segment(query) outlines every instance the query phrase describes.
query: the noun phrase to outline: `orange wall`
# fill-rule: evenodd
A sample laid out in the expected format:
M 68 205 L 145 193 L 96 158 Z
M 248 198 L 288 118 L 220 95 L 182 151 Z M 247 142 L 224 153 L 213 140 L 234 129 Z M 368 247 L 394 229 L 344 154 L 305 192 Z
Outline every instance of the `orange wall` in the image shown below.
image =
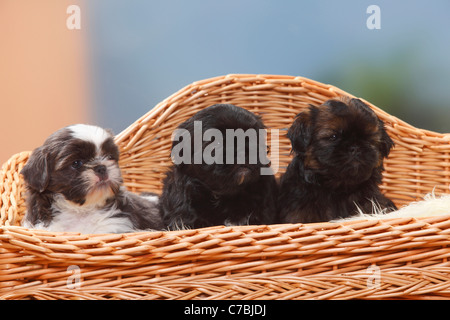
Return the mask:
M 49 134 L 62 127 L 73 123 L 88 122 L 91 118 L 89 100 L 85 37 L 86 27 L 83 20 L 83 1 L 51 0 L 28 1 L 18 0 L 1 0 L 0 5 L 0 166 L 14 153 L 33 149 L 41 144 Z M 66 26 L 66 21 L 70 15 L 66 13 L 67 7 L 72 4 L 80 5 L 81 11 L 81 30 L 69 30 Z

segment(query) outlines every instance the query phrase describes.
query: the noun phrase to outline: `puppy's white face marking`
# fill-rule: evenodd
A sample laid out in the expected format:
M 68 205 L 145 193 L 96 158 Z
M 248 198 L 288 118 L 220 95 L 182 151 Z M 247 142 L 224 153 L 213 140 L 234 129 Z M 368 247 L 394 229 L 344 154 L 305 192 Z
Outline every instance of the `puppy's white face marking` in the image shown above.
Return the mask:
M 101 145 L 111 136 L 107 131 L 102 128 L 90 125 L 82 124 L 76 124 L 68 127 L 72 132 L 73 137 L 85 141 L 93 142 L 98 149 L 100 149 Z
M 89 186 L 89 192 L 86 194 L 85 203 L 84 205 L 94 205 L 98 207 L 104 206 L 107 200 L 115 196 L 113 189 L 108 184 L 104 185 L 99 185 L 100 179 L 92 170 L 88 170 L 83 173 L 83 176 L 87 182 Z M 108 174 L 108 181 L 110 181 L 114 184 L 118 185 L 122 184 L 120 169 L 111 160 L 107 160 L 100 163 L 106 166 Z
M 121 185 L 121 177 L 120 170 L 117 166 L 114 161 L 106 158 L 108 155 L 102 154 L 101 149 L 106 140 L 112 137 L 110 133 L 102 128 L 95 126 L 83 124 L 76 124 L 67 128 L 72 132 L 72 137 L 78 139 L 95 144 L 96 150 L 96 156 L 95 154 L 96 165 L 104 165 L 108 174 L 108 180 Z M 85 164 L 88 167 L 92 167 L 91 170 L 87 170 L 81 174 L 92 189 L 86 194 L 85 205 L 90 205 L 94 204 L 100 207 L 104 205 L 107 199 L 114 196 L 114 192 L 109 186 L 105 186 L 98 188 L 98 183 L 100 182 L 100 178 L 96 175 L 92 169 L 95 165 Z

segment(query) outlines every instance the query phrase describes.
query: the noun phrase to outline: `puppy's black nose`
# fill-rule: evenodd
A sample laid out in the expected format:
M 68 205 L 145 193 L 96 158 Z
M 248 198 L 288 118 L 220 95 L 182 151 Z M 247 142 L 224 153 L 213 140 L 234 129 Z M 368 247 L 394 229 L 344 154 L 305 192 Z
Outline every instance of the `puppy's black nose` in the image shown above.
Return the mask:
M 93 168 L 93 169 L 96 174 L 101 178 L 105 178 L 107 175 L 107 169 L 105 165 L 98 165 Z
M 349 150 L 351 155 L 357 155 L 359 152 L 359 148 L 356 146 L 351 146 Z

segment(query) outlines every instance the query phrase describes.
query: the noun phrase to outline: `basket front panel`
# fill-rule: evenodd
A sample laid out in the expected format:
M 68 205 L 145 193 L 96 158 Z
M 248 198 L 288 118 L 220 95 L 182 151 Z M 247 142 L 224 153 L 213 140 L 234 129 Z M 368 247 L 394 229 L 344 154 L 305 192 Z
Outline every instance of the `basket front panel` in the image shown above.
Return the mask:
M 84 235 L 65 233 L 56 233 L 13 227 L 0 227 L 0 239 L 2 243 L 0 250 L 0 299 L 20 299 L 25 298 L 58 299 L 202 299 L 287 299 L 412 298 L 419 294 L 437 297 L 449 297 L 450 270 L 448 242 L 449 216 L 423 219 L 404 218 L 387 221 L 350 222 L 346 224 L 275 225 L 269 226 L 216 227 L 201 229 L 166 232 L 150 232 L 109 235 Z M 79 271 L 79 288 L 73 289 L 73 268 Z M 374 270 L 379 272 L 377 285 L 370 286 Z

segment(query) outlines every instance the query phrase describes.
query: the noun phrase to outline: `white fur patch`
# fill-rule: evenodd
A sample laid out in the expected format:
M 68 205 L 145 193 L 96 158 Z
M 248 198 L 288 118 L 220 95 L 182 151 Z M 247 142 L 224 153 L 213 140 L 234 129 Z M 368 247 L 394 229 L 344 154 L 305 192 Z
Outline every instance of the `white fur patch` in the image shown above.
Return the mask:
M 410 217 L 429 217 L 450 214 L 450 195 L 443 195 L 437 198 L 434 193 L 427 194 L 422 201 L 413 202 L 408 205 L 403 207 L 398 210 L 387 213 L 374 203 L 372 213 L 364 213 L 360 211 L 357 215 L 347 218 L 335 220 L 331 222 L 338 222 L 362 220 L 373 220 L 386 219 Z
M 153 203 L 158 204 L 159 200 L 159 197 L 156 195 L 141 195 L 141 197 L 148 200 Z
M 30 228 L 45 230 L 55 232 L 77 232 L 87 234 L 118 233 L 134 232 L 133 224 L 128 218 L 122 217 L 112 217 L 120 211 L 114 206 L 108 210 L 96 207 L 95 205 L 85 205 L 81 206 L 66 200 L 63 195 L 57 194 L 53 200 L 52 211 L 56 214 L 48 226 L 41 224 L 30 226 L 28 222 L 24 221 L 24 226 Z
M 93 142 L 96 146 L 99 149 L 104 142 L 110 137 L 111 137 L 110 133 L 102 128 L 96 126 L 83 124 L 78 124 L 67 127 L 72 131 L 73 137 L 86 141 Z

